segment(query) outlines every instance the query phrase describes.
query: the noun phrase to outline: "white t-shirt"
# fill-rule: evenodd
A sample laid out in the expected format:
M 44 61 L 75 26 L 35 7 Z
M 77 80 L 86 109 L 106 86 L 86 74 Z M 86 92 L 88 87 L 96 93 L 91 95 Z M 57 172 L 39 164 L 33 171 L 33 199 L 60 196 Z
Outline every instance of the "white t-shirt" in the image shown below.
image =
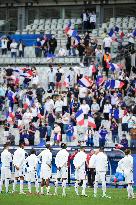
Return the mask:
M 45 111 L 48 111 L 49 112 L 53 110 L 54 108 L 54 102 L 51 98 L 50 100 L 47 100 L 45 104 Z
M 23 51 L 23 46 L 20 42 L 19 47 L 19 51 Z
M 2 39 L 1 42 L 1 47 L 2 49 L 7 48 L 7 44 L 8 40 L 6 39 Z
M 56 112 L 62 112 L 63 101 L 61 100 L 57 100 L 55 103 L 55 107 L 54 107 Z
M 33 115 L 31 116 L 36 117 L 38 113 L 38 111 L 37 107 L 33 107 L 31 108 L 32 114 Z
M 104 107 L 103 113 L 110 113 L 110 111 L 112 108 L 111 104 L 105 104 Z
M 49 82 L 53 82 L 54 84 L 55 80 L 55 75 L 57 74 L 53 71 L 54 72 L 49 71 L 48 74 L 48 78 Z
M 32 84 L 36 84 L 36 86 L 39 82 L 39 78 L 40 77 L 36 76 L 32 78 Z
M 83 13 L 83 22 L 86 21 L 87 21 L 87 17 L 86 13 Z
M 15 42 L 14 42 L 10 44 L 11 52 L 17 52 L 17 45 L 19 45 Z
M 83 113 L 87 115 L 90 109 L 89 105 L 87 104 L 83 104 L 79 107 L 83 110 Z
M 105 37 L 103 41 L 104 45 L 104 47 L 111 47 L 112 41 L 111 37 Z
M 88 89 L 85 87 L 79 87 L 79 96 L 80 98 L 84 98 L 88 95 L 87 94 Z
M 96 14 L 91 14 L 90 19 L 90 23 L 93 22 L 95 23 L 96 21 Z

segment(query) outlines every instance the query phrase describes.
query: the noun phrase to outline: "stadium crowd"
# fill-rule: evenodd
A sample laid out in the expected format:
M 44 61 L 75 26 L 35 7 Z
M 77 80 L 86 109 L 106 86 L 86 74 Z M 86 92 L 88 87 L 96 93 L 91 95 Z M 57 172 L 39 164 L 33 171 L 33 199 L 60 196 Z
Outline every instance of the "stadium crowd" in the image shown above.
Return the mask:
M 136 92 L 136 77 L 134 41 L 136 32 L 131 30 L 128 36 L 128 45 L 125 49 L 120 43 L 120 49 L 124 49 L 124 60 L 120 63 L 113 63 L 111 51 L 112 43 L 119 32 L 116 26 L 112 35 L 106 31 L 103 35 L 103 45 L 100 46 L 97 39 L 92 38 L 90 32 L 85 32 L 83 36 L 79 37 L 77 32 L 71 30 L 70 25 L 70 21 L 65 30 L 67 38 L 66 49 L 61 46 L 58 52 L 58 56 L 63 57 L 67 55 L 76 56 L 77 50 L 81 60 L 80 65 L 70 67 L 66 72 L 61 65 L 49 64 L 49 67 L 44 76 L 45 82 L 49 86 L 41 86 L 39 73 L 35 66 L 31 66 L 27 65 L 23 67 L 11 66 L 0 69 L 0 127 L 4 144 L 8 139 L 14 144 L 18 144 L 20 140 L 25 140 L 25 145 L 39 145 L 41 140 L 50 141 L 55 145 L 59 145 L 62 141 L 70 143 L 71 145 L 84 144 L 88 146 L 115 146 L 115 144 L 125 147 L 136 147 L 136 108 L 135 104 Z M 49 40 L 45 35 L 42 39 L 38 38 L 35 44 L 35 57 L 53 57 L 56 51 L 57 45 L 57 40 L 53 34 Z M 17 57 L 17 51 L 20 57 L 25 57 L 24 51 L 25 45 L 21 39 L 18 43 L 13 39 L 12 41 L 5 36 L 1 40 L 2 55 L 6 55 L 8 49 L 11 53 L 11 57 Z M 84 30 L 94 29 L 96 21 L 96 14 L 84 10 L 81 16 L 83 22 Z M 116 34 L 113 40 L 113 33 Z
M 84 64 L 74 67 L 70 67 L 67 74 L 61 65 L 57 65 L 57 70 L 53 64 L 49 64 L 49 70 L 47 70 L 47 76 L 45 76 L 45 81 L 48 82 L 48 87 L 41 87 L 38 73 L 36 67 L 28 65 L 24 67 L 9 66 L 5 68 L 0 68 L 0 113 L 1 133 L 3 133 L 3 140 L 11 140 L 13 144 L 21 139 L 25 140 L 26 145 L 31 145 L 38 144 L 38 139 L 44 139 L 47 141 L 52 141 L 54 145 L 59 145 L 60 141 L 69 142 L 72 144 L 77 143 L 85 144 L 89 146 L 113 146 L 116 144 L 127 147 L 129 146 L 136 147 L 136 116 L 135 118 L 136 110 L 135 103 L 136 81 L 135 74 L 132 72 L 136 69 L 131 67 L 131 64 L 127 58 L 125 64 L 118 64 L 112 63 L 110 53 L 106 51 L 102 58 L 96 60 L 88 58 L 84 59 Z M 99 48 L 95 50 L 99 52 Z

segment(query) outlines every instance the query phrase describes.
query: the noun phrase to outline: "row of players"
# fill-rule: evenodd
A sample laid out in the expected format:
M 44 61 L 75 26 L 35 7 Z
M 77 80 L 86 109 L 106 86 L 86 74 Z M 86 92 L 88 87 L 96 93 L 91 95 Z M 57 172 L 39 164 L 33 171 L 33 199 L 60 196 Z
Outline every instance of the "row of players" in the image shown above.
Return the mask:
M 40 177 L 41 179 L 41 194 L 44 194 L 44 185 L 46 185 L 47 196 L 50 194 L 50 179 L 52 174 L 51 170 L 52 158 L 52 154 L 50 149 L 50 145 L 46 145 L 46 147 L 37 157 L 34 150 L 32 150 L 30 156 L 26 157 L 26 153 L 24 149 L 24 143 L 20 141 L 19 148 L 14 152 L 13 159 L 13 164 L 15 168 L 15 173 L 13 185 L 13 194 L 16 190 L 17 180 L 20 180 L 20 194 L 25 194 L 23 190 L 24 174 L 24 164 L 27 165 L 27 173 L 28 189 L 31 194 L 31 183 L 35 181 L 36 192 L 39 193 L 39 185 L 37 173 L 37 168 L 38 162 L 40 159 L 41 165 Z M 95 151 L 90 160 L 89 163 L 90 168 L 95 168 L 96 172 L 94 186 L 94 197 L 97 197 L 98 182 L 101 181 L 102 185 L 102 189 L 103 195 L 101 196 L 105 197 L 110 198 L 110 197 L 106 195 L 106 174 L 108 167 L 108 162 L 107 155 L 105 154 L 103 148 Z M 57 168 L 57 171 L 55 183 L 55 190 L 54 195 L 57 195 L 58 185 L 58 181 L 62 178 L 62 196 L 66 196 L 66 185 L 68 174 L 68 160 L 69 154 L 67 150 L 66 144 L 62 143 L 61 146 L 61 150 L 57 154 L 55 159 L 55 163 Z M 82 195 L 87 197 L 85 190 L 86 190 L 87 178 L 85 169 L 85 165 L 87 156 L 83 147 L 82 146 L 75 156 L 73 161 L 75 168 L 75 180 L 76 178 L 75 187 L 75 191 L 77 195 L 79 195 L 78 190 L 79 183 L 83 180 L 82 191 Z M 118 167 L 124 174 L 125 180 L 128 185 L 127 187 L 128 198 L 134 198 L 133 187 L 132 188 L 133 180 L 133 158 L 130 150 L 125 150 L 125 157 L 119 161 Z M 9 190 L 9 181 L 11 177 L 10 163 L 12 162 L 12 155 L 9 151 L 9 144 L 5 144 L 3 152 L 1 154 L 1 160 L 2 164 L 1 169 L 0 194 L 2 192 L 2 188 L 5 180 L 6 194 Z

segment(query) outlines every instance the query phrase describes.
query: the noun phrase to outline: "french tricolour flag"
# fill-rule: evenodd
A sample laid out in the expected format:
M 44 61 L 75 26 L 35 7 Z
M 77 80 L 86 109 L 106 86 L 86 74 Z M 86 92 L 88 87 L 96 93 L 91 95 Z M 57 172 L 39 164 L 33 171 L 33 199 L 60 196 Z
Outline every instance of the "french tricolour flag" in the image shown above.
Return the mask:
M 119 68 L 118 64 L 112 63 L 110 63 L 110 67 L 111 71 L 113 71 L 114 73 L 114 71 L 119 69 L 120 67 Z
M 81 108 L 80 111 L 79 109 L 75 115 L 76 119 L 78 125 L 83 126 L 84 124 L 84 117 L 83 110 Z
M 121 88 L 124 86 L 124 82 L 117 80 L 111 80 L 110 85 L 111 90 L 112 89 Z
M 69 87 L 70 81 L 70 75 L 66 77 L 64 81 L 64 85 L 65 87 Z
M 88 117 L 88 126 L 94 128 L 96 128 L 96 125 L 94 119 L 90 114 Z
M 87 88 L 92 86 L 93 82 L 94 81 L 91 81 L 88 77 L 84 77 L 82 78 L 78 81 L 79 85 L 84 86 L 82 87 L 87 87 Z

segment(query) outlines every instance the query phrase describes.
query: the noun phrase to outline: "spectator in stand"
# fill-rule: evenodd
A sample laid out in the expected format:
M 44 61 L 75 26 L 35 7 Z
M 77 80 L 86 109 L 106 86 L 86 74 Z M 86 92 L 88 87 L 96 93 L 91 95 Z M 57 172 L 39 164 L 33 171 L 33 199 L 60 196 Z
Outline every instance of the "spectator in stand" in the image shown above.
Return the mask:
M 21 57 L 19 58 L 24 57 L 24 50 L 25 46 L 24 42 L 20 39 L 18 45 L 19 57 Z
M 90 41 L 90 37 L 89 32 L 85 32 L 84 39 L 84 45 L 87 46 L 88 46 Z
M 109 101 L 107 99 L 105 105 L 104 103 L 104 107 L 103 111 L 105 120 L 109 120 L 109 117 L 112 107 Z
M 91 107 L 91 113 L 93 114 L 99 112 L 100 108 L 98 103 L 97 103 L 96 99 L 94 99 L 92 104 Z
M 29 124 L 29 131 L 28 129 L 29 137 L 29 143 L 30 147 L 32 145 L 34 145 L 34 141 L 36 129 L 33 123 L 31 121 Z
M 39 124 L 39 125 L 40 139 L 46 139 L 47 133 L 47 128 L 44 122 L 42 120 Z M 47 140 L 45 140 L 45 141 L 46 141 Z
M 81 60 L 81 63 L 83 61 L 83 57 L 85 53 L 84 54 L 85 48 L 84 41 L 85 40 L 81 39 L 79 45 L 78 43 L 77 49 L 79 53 L 79 56 Z
M 106 54 L 106 52 L 110 53 L 111 51 L 112 40 L 110 36 L 107 35 L 109 34 L 107 34 L 103 41 L 103 45 L 105 52 Z
M 51 92 L 55 91 L 54 90 L 55 84 L 55 80 L 56 72 L 54 70 L 52 65 L 50 65 L 50 70 L 48 72 L 48 90 Z
M 134 128 L 131 128 L 130 131 L 130 139 L 131 137 L 130 143 L 130 147 L 135 147 L 136 149 L 136 127 L 135 129 L 136 126 L 136 122 Z
M 17 49 L 18 45 L 16 41 L 14 40 L 16 39 L 13 39 L 11 45 L 10 43 L 11 54 L 11 58 L 16 58 L 17 56 Z
M 81 105 L 83 101 L 86 97 L 88 93 L 88 89 L 85 87 L 80 86 L 79 89 L 79 98 Z
M 102 50 L 100 45 L 97 45 L 99 46 L 95 49 L 95 53 L 97 64 L 97 66 L 100 66 L 102 62 Z
M 76 56 L 76 47 L 77 47 L 75 43 L 75 39 L 73 38 L 72 37 L 71 42 L 70 55 L 72 56 Z
M 106 75 L 108 78 L 109 68 L 108 64 L 111 60 L 111 54 L 110 56 L 109 52 L 106 52 L 103 56 L 103 69 L 106 74 Z
M 71 123 L 65 126 L 67 127 L 65 129 L 66 137 L 67 142 L 72 142 L 73 139 L 74 129 L 73 125 Z
M 87 11 L 83 10 L 82 14 L 81 15 L 82 20 L 83 24 L 83 30 L 86 31 L 89 29 L 88 21 L 89 17 L 89 13 L 88 15 Z
M 61 89 L 63 85 L 62 82 L 63 75 L 63 71 L 61 67 L 61 65 L 59 65 L 59 66 L 56 73 L 56 89 L 58 93 L 61 93 Z
M 53 113 L 52 112 L 54 108 L 54 101 L 52 100 L 50 96 L 49 95 L 46 99 L 44 106 L 45 112 L 45 114 Z
M 83 100 L 82 104 L 81 104 L 79 109 L 82 109 L 83 111 L 83 112 L 85 119 L 87 119 L 89 111 L 90 111 L 90 107 L 89 106 L 86 102 L 86 100 Z
M 63 101 L 61 100 L 61 96 L 58 96 L 57 100 L 56 101 L 54 107 L 56 115 L 58 112 L 58 114 L 62 114 Z
M 128 141 L 126 137 L 126 134 L 123 134 L 122 137 L 122 139 L 120 143 L 124 148 L 128 148 Z
M 45 34 L 44 37 L 41 42 L 43 54 L 44 57 L 47 57 L 48 53 L 48 46 L 49 48 L 48 43 L 48 39 Z
M 59 145 L 59 144 L 61 140 L 61 133 L 62 135 L 61 131 L 61 127 L 56 123 L 54 126 L 54 131 L 53 129 L 52 135 L 54 140 L 54 144 Z
M 57 41 L 54 35 L 52 35 L 51 39 L 49 41 L 49 54 L 53 54 L 53 56 L 57 47 Z
M 35 54 L 36 58 L 41 58 L 42 56 L 42 46 L 40 38 L 37 38 L 35 45 Z
M 36 89 L 37 89 L 39 82 L 39 78 L 37 74 L 35 73 L 34 72 L 32 78 L 31 83 L 33 88 Z
M 66 48 L 68 52 L 69 57 L 71 53 L 71 36 L 67 35 L 67 39 Z
M 89 127 L 86 133 L 87 136 L 86 143 L 87 146 L 94 147 L 94 138 L 93 140 L 94 136 L 94 130 L 90 128 Z
M 6 55 L 7 53 L 7 48 L 8 40 L 6 36 L 4 37 L 2 37 L 0 41 L 1 41 L 1 43 L 2 55 Z
M 112 141 L 115 143 L 119 143 L 118 129 L 118 125 L 115 119 L 112 119 L 111 122 L 111 127 L 112 137 Z
M 107 139 L 108 132 L 105 127 L 102 126 L 99 131 L 100 138 L 99 139 L 99 145 L 100 147 L 104 147 Z
M 39 84 L 36 90 L 36 93 L 38 101 L 42 106 L 42 99 L 43 95 L 45 92 L 43 88 L 41 87 L 40 86 Z
M 91 13 L 90 14 L 89 18 L 90 16 L 90 27 L 91 31 L 93 29 L 95 29 L 96 23 L 96 15 L 94 11 Z
M 89 45 L 85 47 L 85 53 L 84 64 L 87 66 L 89 66 L 91 61 L 91 57 L 94 55 L 94 51 L 92 46 Z

